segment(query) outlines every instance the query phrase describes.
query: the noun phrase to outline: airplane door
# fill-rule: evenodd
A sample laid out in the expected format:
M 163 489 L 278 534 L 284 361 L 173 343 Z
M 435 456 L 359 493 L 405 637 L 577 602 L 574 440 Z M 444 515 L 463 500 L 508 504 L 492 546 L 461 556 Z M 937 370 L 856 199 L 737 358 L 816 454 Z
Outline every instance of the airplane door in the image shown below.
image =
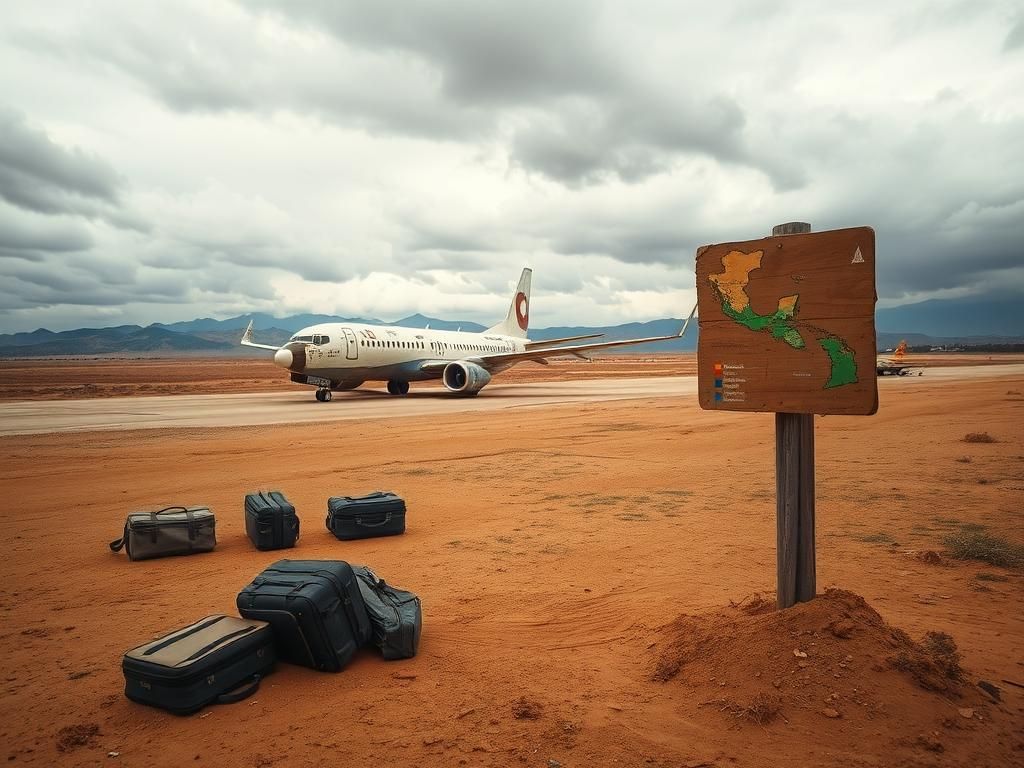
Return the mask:
M 346 359 L 354 360 L 358 358 L 358 343 L 354 332 L 349 328 L 345 328 L 343 329 L 346 345 Z

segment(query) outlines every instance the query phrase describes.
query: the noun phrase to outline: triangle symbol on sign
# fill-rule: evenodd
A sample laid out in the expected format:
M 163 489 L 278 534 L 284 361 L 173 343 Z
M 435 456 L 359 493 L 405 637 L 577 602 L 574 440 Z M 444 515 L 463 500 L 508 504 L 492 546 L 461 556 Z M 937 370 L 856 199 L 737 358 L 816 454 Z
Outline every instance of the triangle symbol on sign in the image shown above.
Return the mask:
M 851 263 L 864 263 L 865 260 L 858 245 L 852 260 Z

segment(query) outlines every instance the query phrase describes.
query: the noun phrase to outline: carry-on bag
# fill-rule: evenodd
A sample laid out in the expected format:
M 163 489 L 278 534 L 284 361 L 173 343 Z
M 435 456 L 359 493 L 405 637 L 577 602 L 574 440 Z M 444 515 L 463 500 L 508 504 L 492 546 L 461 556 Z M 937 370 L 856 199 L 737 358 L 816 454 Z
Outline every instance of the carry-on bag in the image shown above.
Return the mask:
M 247 535 L 258 550 L 270 550 L 294 547 L 299 535 L 300 523 L 294 507 L 280 491 L 263 491 L 245 495 L 245 521 Z
M 360 497 L 331 497 L 328 501 L 327 528 L 340 540 L 350 540 L 401 534 L 405 532 L 406 506 L 404 500 L 393 493 L 379 491 Z
M 268 567 L 238 594 L 236 603 L 241 616 L 269 622 L 273 628 L 279 659 L 324 671 L 340 671 L 350 660 L 355 651 L 370 640 L 371 629 L 356 578 L 350 565 L 342 561 L 281 560 Z
M 151 512 L 130 513 L 126 520 L 122 537 L 108 544 L 111 550 L 117 552 L 124 548 L 132 561 L 175 555 L 185 555 L 211 551 L 216 547 L 215 516 L 208 507 L 192 507 L 174 506 Z
M 274 639 L 270 626 L 265 622 L 222 615 L 213 615 L 124 653 L 122 665 L 125 681 L 125 696 L 136 702 L 162 708 L 179 715 L 190 714 L 211 703 L 232 703 L 243 699 L 255 692 L 262 677 L 271 672 L 275 661 Z
M 363 566 L 353 566 L 372 629 L 372 641 L 382 653 L 386 660 L 406 659 L 416 656 L 422 625 L 421 604 L 419 598 L 413 593 L 396 588 L 378 577 L 370 568 Z

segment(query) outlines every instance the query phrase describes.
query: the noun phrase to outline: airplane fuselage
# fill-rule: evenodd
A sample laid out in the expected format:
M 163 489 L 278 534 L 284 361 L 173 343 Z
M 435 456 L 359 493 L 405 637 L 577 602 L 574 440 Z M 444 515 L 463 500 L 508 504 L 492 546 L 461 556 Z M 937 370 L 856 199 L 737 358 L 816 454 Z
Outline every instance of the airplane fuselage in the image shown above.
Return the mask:
M 443 369 L 438 363 L 460 361 L 472 362 L 480 356 L 524 351 L 526 340 L 492 333 L 479 333 L 343 323 L 326 323 L 303 328 L 275 353 L 274 363 L 290 371 L 293 381 L 334 389 L 347 389 L 366 381 L 419 381 L 442 378 Z M 493 372 L 509 368 L 510 364 L 502 366 L 489 366 Z

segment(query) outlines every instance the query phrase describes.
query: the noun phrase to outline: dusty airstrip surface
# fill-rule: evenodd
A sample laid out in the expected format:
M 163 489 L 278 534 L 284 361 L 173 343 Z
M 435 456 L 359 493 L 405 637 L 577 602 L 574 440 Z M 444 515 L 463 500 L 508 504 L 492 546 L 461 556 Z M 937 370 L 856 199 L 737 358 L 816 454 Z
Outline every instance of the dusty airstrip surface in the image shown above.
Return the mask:
M 817 419 L 818 588 L 841 587 L 867 600 L 835 592 L 784 615 L 769 611 L 775 566 L 773 418 L 701 412 L 688 388 L 623 400 L 550 402 L 478 412 L 459 409 L 297 424 L 70 432 L 0 437 L 0 483 L 6 500 L 0 638 L 3 669 L 0 735 L 10 765 L 245 766 L 395 765 L 570 766 L 950 765 L 999 766 L 1024 762 L 1024 687 L 1024 601 L 1022 572 L 942 556 L 944 536 L 977 526 L 1024 544 L 1024 374 L 1015 366 L 880 381 L 881 409 L 875 417 Z M 252 699 L 181 719 L 130 703 L 121 695 L 120 655 L 125 649 L 207 614 L 233 611 L 235 592 L 278 557 L 340 559 L 369 564 L 390 581 L 422 595 L 425 633 L 416 660 L 385 663 L 368 650 L 337 676 L 281 664 Z M 212 554 L 133 563 L 107 549 L 128 512 L 173 503 L 208 503 L 218 515 L 218 550 Z M 321 527 L 327 496 L 392 489 L 409 501 L 409 530 L 402 538 L 338 543 Z M 241 499 L 247 490 L 284 489 L 303 518 L 300 546 L 282 553 L 254 551 L 244 536 Z M 929 630 L 949 633 L 963 655 L 964 679 L 937 683 L 922 672 L 918 641 Z M 748 716 L 763 700 L 780 709 L 761 726 Z M 999 704 L 979 691 L 978 679 L 999 685 Z M 319 405 L 308 398 L 310 412 L 353 405 L 342 399 Z M 993 443 L 963 443 L 968 432 L 988 432 Z M 693 360 L 657 364 L 681 369 Z

